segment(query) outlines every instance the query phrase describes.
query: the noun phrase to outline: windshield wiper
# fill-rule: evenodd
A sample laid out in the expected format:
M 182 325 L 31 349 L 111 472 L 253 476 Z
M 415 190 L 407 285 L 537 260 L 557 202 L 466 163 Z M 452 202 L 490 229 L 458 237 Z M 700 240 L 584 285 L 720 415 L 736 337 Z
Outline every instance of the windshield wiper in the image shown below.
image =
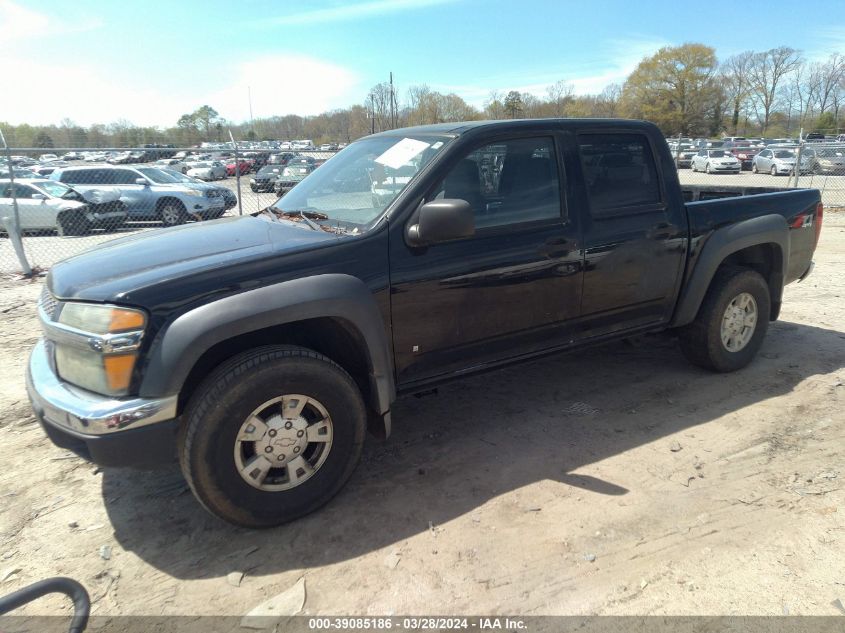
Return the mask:
M 312 230 L 321 231 L 320 226 L 315 223 L 309 216 L 323 216 L 317 219 L 328 219 L 328 217 L 323 214 L 316 214 L 312 212 L 308 212 L 301 210 L 296 210 L 294 211 L 284 211 L 283 214 L 290 216 L 298 216 L 302 218 L 303 222 L 307 224 Z

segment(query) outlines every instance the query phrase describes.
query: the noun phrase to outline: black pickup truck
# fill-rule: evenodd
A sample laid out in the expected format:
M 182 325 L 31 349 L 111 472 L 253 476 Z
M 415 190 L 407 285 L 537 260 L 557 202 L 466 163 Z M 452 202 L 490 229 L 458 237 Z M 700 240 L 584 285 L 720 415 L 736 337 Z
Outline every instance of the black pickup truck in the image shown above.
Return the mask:
M 325 504 L 347 481 L 359 458 L 366 431 L 385 438 L 390 433 L 390 406 L 398 394 L 424 391 L 439 382 L 550 353 L 642 333 L 674 330 L 687 357 L 695 364 L 723 373 L 743 368 L 760 348 L 769 322 L 778 318 L 784 285 L 809 275 L 823 219 L 819 191 L 806 189 L 773 192 L 681 188 L 670 151 L 655 125 L 621 120 L 529 120 L 443 124 L 383 132 L 354 142 L 270 207 L 252 215 L 159 230 L 112 241 L 53 266 L 38 307 L 45 334 L 32 351 L 26 382 L 32 405 L 47 434 L 56 443 L 101 464 L 145 466 L 177 457 L 196 497 L 210 512 L 240 526 L 269 527 L 301 516 Z

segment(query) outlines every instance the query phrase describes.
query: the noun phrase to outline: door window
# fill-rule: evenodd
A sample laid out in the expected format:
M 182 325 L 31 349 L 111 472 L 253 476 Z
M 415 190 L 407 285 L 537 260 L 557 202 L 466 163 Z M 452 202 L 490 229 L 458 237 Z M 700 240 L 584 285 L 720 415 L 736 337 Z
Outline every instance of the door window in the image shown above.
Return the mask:
M 467 201 L 474 209 L 476 229 L 561 218 L 561 202 L 558 164 L 556 159 L 554 140 L 549 137 L 530 138 L 506 140 L 486 145 L 469 153 L 457 162 L 436 189 L 435 198 L 455 198 Z
M 579 134 L 578 139 L 579 149 L 584 170 L 592 217 L 596 219 L 639 211 L 637 207 L 652 206 L 661 202 L 660 187 L 653 155 L 647 137 L 639 134 Z M 706 156 L 707 152 L 703 150 L 702 155 Z

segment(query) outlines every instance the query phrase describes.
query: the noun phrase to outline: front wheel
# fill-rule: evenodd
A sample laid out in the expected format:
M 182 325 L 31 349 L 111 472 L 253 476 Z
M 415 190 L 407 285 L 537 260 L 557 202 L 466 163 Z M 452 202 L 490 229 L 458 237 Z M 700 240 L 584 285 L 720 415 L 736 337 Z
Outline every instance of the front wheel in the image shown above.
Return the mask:
M 695 321 L 680 330 L 681 349 L 688 360 L 694 364 L 719 372 L 735 371 L 749 364 L 761 346 L 768 327 L 770 308 L 770 292 L 765 280 L 757 271 L 742 268 L 728 267 L 720 270 L 713 279 Z
M 184 206 L 178 202 L 167 202 L 162 205 L 159 211 L 159 215 L 161 220 L 165 226 L 173 226 L 184 223 L 186 218 L 186 214 Z
M 68 236 L 84 236 L 91 232 L 91 224 L 83 213 L 71 212 L 62 213 L 57 219 L 57 235 L 61 237 Z
M 709 163 L 706 163 L 705 166 L 705 173 L 710 175 L 711 171 Z
M 752 163 L 751 171 L 755 174 L 758 174 L 758 170 L 757 165 L 756 163 Z
M 771 168 L 770 173 L 773 176 L 777 176 L 778 174 L 776 166 L 773 165 Z
M 692 172 L 697 172 L 697 171 L 694 160 L 691 164 L 690 163 L 690 168 Z
M 197 499 L 211 513 L 233 524 L 253 528 L 276 526 L 308 514 L 328 502 L 348 480 L 359 460 L 365 435 L 366 417 L 363 399 L 356 384 L 349 374 L 331 360 L 311 350 L 292 346 L 267 346 L 244 352 L 221 365 L 201 384 L 187 406 L 179 441 L 181 468 Z

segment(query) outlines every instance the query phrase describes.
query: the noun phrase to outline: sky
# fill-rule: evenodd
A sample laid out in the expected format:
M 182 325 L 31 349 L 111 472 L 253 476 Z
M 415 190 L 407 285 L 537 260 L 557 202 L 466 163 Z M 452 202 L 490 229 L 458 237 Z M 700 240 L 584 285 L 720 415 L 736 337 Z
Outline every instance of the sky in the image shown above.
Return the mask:
M 137 125 L 172 126 L 181 115 L 208 103 L 229 121 L 242 122 L 257 117 L 289 114 L 310 115 L 363 102 L 370 87 L 393 74 L 400 102 L 410 86 L 424 83 L 441 92 L 453 92 L 481 108 L 493 90 L 531 92 L 542 97 L 547 86 L 561 79 L 572 84 L 577 94 L 598 93 L 609 83 L 622 82 L 641 60 L 663 46 L 697 41 L 714 47 L 720 59 L 748 49 L 762 50 L 783 44 L 803 51 L 808 60 L 821 60 L 834 51 L 845 52 L 845 0 L 806 0 L 799 4 L 777 0 L 764 6 L 754 2 L 692 3 L 675 0 L 226 0 L 0 0 L 0 122 L 56 125 L 67 118 L 81 125 L 125 120 Z M 796 19 L 796 9 L 808 19 Z

